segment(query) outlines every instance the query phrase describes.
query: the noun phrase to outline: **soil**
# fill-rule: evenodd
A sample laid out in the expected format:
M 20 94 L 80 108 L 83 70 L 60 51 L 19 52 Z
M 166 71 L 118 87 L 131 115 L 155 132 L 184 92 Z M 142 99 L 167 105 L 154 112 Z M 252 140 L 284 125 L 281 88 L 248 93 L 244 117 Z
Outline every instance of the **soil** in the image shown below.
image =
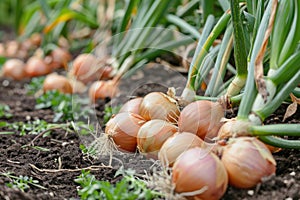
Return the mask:
M 23 192 L 17 189 L 10 188 L 5 184 L 12 180 L 4 176 L 0 176 L 0 199 L 13 200 L 22 199 L 26 200 L 41 199 L 61 200 L 62 199 L 79 199 L 77 192 L 78 186 L 73 180 L 80 174 L 83 168 L 90 169 L 97 179 L 102 180 L 107 180 L 115 184 L 121 177 L 115 177 L 115 173 L 122 164 L 125 169 L 134 169 L 138 174 L 143 174 L 144 170 L 148 171 L 154 162 L 138 154 L 124 154 L 116 156 L 118 159 L 114 160 L 112 167 L 107 166 L 107 157 L 95 158 L 97 159 L 88 158 L 84 155 L 79 147 L 80 144 L 85 144 L 91 140 L 90 136 L 83 136 L 73 132 L 67 132 L 61 129 L 54 129 L 49 136 L 34 138 L 38 135 L 29 134 L 21 136 L 16 130 L 14 134 L 0 134 L 0 173 L 10 173 L 16 176 L 27 176 L 39 181 L 39 184 L 47 189 L 41 189 L 37 187 L 33 186 Z M 294 199 L 292 200 L 300 199 L 300 150 L 283 150 L 273 154 L 277 163 L 276 176 L 271 177 L 255 188 L 244 190 L 229 187 L 223 198 L 227 200 L 238 199 L 260 200 L 271 199 Z M 161 91 L 166 92 L 167 88 L 171 86 L 175 87 L 179 95 L 183 88 L 185 80 L 185 76 L 170 68 L 163 68 L 153 64 L 147 66 L 142 70 L 122 81 L 120 87 L 121 93 L 117 98 L 110 100 L 103 100 L 97 101 L 95 108 L 97 119 L 100 124 L 103 122 L 103 109 L 105 104 L 117 105 L 124 102 L 133 96 L 142 96 L 151 91 Z M 54 114 L 52 110 L 48 109 L 38 110 L 34 109 L 35 102 L 35 98 L 26 94 L 25 86 L 28 81 L 19 82 L 9 81 L 2 78 L 0 81 L 0 103 L 8 105 L 11 109 L 12 118 L 0 118 L 0 122 L 14 122 L 21 121 L 25 122 L 40 119 L 48 122 L 52 122 Z M 283 105 L 276 113 L 266 120 L 267 123 L 282 123 L 283 116 L 287 105 Z M 288 123 L 300 123 L 300 112 L 298 112 L 287 120 Z M 50 151 L 44 151 L 29 146 L 34 139 L 34 145 L 48 149 Z M 13 131 L 2 127 L 0 131 Z

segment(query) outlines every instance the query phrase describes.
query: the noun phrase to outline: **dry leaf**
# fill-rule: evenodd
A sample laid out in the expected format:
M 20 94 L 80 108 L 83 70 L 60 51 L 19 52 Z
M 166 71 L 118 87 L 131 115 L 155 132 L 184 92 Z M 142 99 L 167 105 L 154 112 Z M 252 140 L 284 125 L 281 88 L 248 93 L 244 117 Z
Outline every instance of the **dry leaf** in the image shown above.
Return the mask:
M 300 106 L 300 99 L 296 97 L 292 94 L 290 94 L 290 96 L 292 100 L 293 103 L 289 105 L 284 116 L 283 121 L 284 121 L 289 117 L 293 115 L 295 112 L 296 114 L 297 108 L 297 104 L 299 104 Z

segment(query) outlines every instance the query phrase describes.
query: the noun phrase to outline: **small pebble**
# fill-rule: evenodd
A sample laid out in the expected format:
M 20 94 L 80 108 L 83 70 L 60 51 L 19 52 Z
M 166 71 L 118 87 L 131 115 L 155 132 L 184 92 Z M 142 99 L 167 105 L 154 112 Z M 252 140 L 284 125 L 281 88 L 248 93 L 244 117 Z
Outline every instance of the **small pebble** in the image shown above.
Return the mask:
M 286 200 L 293 200 L 293 198 L 289 197 L 287 198 L 284 199 Z
M 294 171 L 290 173 L 291 176 L 295 176 L 296 174 Z
M 3 86 L 6 87 L 9 85 L 9 81 L 8 80 L 4 80 L 2 83 Z
M 248 193 L 247 191 L 248 195 L 253 196 L 254 194 L 254 190 L 248 190 Z

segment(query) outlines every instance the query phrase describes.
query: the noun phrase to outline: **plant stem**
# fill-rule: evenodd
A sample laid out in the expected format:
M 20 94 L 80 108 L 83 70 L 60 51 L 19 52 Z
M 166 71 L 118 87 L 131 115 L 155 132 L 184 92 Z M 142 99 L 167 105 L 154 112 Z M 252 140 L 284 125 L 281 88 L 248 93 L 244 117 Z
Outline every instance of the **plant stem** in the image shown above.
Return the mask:
M 284 85 L 276 95 L 274 99 L 267 104 L 267 105 L 254 113 L 258 116 L 259 116 L 262 121 L 276 110 L 289 95 L 293 90 L 300 82 L 300 70 Z
M 273 1 L 271 0 L 268 5 L 266 10 L 264 14 L 258 30 L 251 53 L 250 61 L 248 70 L 248 74 L 246 83 L 245 88 L 244 95 L 241 102 L 239 109 L 237 118 L 243 120 L 247 120 L 256 96 L 257 92 L 256 88 L 255 87 L 254 77 L 255 61 L 264 39 L 264 36 L 268 26 L 268 23 L 270 16 Z
M 243 23 L 241 19 L 240 14 L 239 0 L 231 0 L 231 5 L 232 21 L 234 36 L 234 55 L 237 72 L 238 77 L 239 76 L 246 76 L 247 74 L 247 55 L 245 43 L 244 32 L 242 25 L 242 23 Z
M 251 126 L 249 129 L 250 132 L 255 136 L 272 136 L 270 135 L 277 136 L 300 136 L 300 124 L 273 124 L 273 125 L 255 126 Z
M 228 22 L 230 18 L 230 12 L 229 11 L 225 12 L 214 27 L 212 31 L 203 45 L 198 54 L 194 55 L 196 56 L 194 64 L 193 61 L 190 66 L 188 77 L 188 80 L 186 84 L 186 88 L 190 88 L 190 89 L 194 90 L 194 87 L 195 77 L 198 72 L 199 68 L 196 66 L 200 66 L 200 64 L 203 60 L 205 56 L 209 50 L 215 40 L 221 33 L 227 25 Z
M 286 82 L 292 78 L 295 73 L 300 70 L 300 64 L 299 66 L 300 60 L 300 51 L 298 52 L 297 52 L 287 59 L 279 69 L 278 68 L 274 74 L 269 77 L 274 83 L 274 84 L 278 85 Z
M 300 140 L 288 140 L 272 136 L 260 136 L 259 139 L 265 143 L 276 147 L 291 149 L 300 149 Z
M 177 15 L 170 14 L 166 16 L 166 18 L 170 23 L 174 24 L 180 28 L 184 32 L 188 32 L 194 37 L 197 39 L 198 39 L 202 36 L 201 35 L 197 29 L 196 29 L 192 26 L 182 19 L 176 16 Z
M 226 68 L 226 65 L 229 59 L 231 51 L 232 51 L 233 38 L 232 33 L 232 28 L 230 25 L 226 30 L 224 35 L 218 55 L 214 66 L 212 76 L 205 92 L 205 96 L 209 95 L 212 96 L 217 96 L 218 90 L 220 87 L 222 83 Z M 196 85 L 195 88 L 197 89 Z

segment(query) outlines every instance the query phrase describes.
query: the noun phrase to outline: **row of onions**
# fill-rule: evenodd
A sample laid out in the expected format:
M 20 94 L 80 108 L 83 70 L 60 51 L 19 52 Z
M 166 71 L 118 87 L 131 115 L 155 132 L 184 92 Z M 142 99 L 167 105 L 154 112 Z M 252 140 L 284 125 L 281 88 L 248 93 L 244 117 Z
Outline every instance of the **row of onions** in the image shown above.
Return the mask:
M 9 53 L 8 44 L 4 45 L 3 56 L 9 58 L 3 66 L 1 75 L 17 80 L 47 75 L 43 87 L 43 91 L 54 90 L 58 90 L 63 93 L 75 93 L 88 92 L 91 101 L 94 102 L 98 99 L 102 99 L 108 97 L 113 98 L 118 92 L 118 84 L 120 79 L 130 70 L 134 71 L 158 55 L 163 51 L 170 51 L 180 46 L 189 44 L 194 41 L 193 37 L 198 37 L 200 34 L 191 34 L 192 37 L 176 32 L 174 28 L 170 29 L 164 28 L 170 24 L 161 20 L 163 15 L 168 15 L 172 10 L 167 7 L 174 5 L 171 1 L 156 1 L 152 5 L 145 1 L 128 1 L 124 15 L 118 26 L 117 34 L 109 40 L 113 43 L 111 44 L 105 42 L 96 42 L 96 47 L 94 52 L 89 54 L 81 54 L 73 59 L 69 50 L 69 46 L 67 41 L 62 42 L 58 41 L 58 45 L 49 45 L 45 47 L 40 43 L 45 43 L 47 39 L 46 35 L 35 34 L 29 39 L 17 45 L 15 53 Z M 17 51 L 24 51 L 28 52 L 33 51 L 31 57 L 19 57 Z M 53 29 L 59 21 L 55 20 L 46 27 L 46 33 Z M 68 72 L 63 72 L 64 76 L 52 72 L 61 71 L 57 68 L 64 68 Z M 106 51 L 109 45 L 113 46 L 110 57 Z M 186 22 L 182 21 L 176 26 L 187 26 Z M 189 11 L 183 7 L 182 15 Z M 151 10 L 146 16 L 144 10 Z M 27 43 L 33 44 L 35 45 L 27 45 Z M 153 28 L 144 28 L 146 27 L 155 27 Z M 36 43 L 37 38 L 40 40 Z
M 273 113 L 284 102 L 298 102 L 300 73 L 298 62 L 300 53 L 297 44 L 300 38 L 300 34 L 296 31 L 300 24 L 299 12 L 300 8 L 300 1 L 283 1 L 271 0 L 266 3 L 265 10 L 263 1 L 256 7 L 239 4 L 239 0 L 231 0 L 228 10 L 213 27 L 214 20 L 210 15 L 204 28 L 190 68 L 186 87 L 181 96 L 177 98 L 173 89 L 169 89 L 168 93 L 153 92 L 141 97 L 130 100 L 124 104 L 119 113 L 112 117 L 106 125 L 105 134 L 121 151 L 132 152 L 138 151 L 150 158 L 158 159 L 165 168 L 171 168 L 171 177 L 175 192 L 190 199 L 220 199 L 224 194 L 229 184 L 238 188 L 252 188 L 265 178 L 275 174 L 276 170 L 276 161 L 271 153 L 282 148 L 300 148 L 299 140 L 292 140 L 289 136 L 300 137 L 300 124 L 284 124 L 264 125 L 264 120 Z M 241 16 L 247 12 L 248 16 L 255 16 L 256 20 L 249 34 L 245 37 L 241 35 L 245 30 Z M 239 104 L 237 117 L 225 120 L 225 110 Z M 195 94 L 206 79 L 209 71 L 213 72 L 202 97 Z M 221 80 L 227 70 L 236 75 L 223 85 Z M 221 44 L 215 46 L 211 44 L 225 31 Z M 234 48 L 235 68 L 229 64 L 229 58 Z M 283 21 L 289 21 L 289 29 L 281 29 Z M 210 61 L 212 57 L 217 59 L 215 63 Z M 265 56 L 266 49 L 270 54 Z M 242 14 L 240 6 L 244 7 Z

